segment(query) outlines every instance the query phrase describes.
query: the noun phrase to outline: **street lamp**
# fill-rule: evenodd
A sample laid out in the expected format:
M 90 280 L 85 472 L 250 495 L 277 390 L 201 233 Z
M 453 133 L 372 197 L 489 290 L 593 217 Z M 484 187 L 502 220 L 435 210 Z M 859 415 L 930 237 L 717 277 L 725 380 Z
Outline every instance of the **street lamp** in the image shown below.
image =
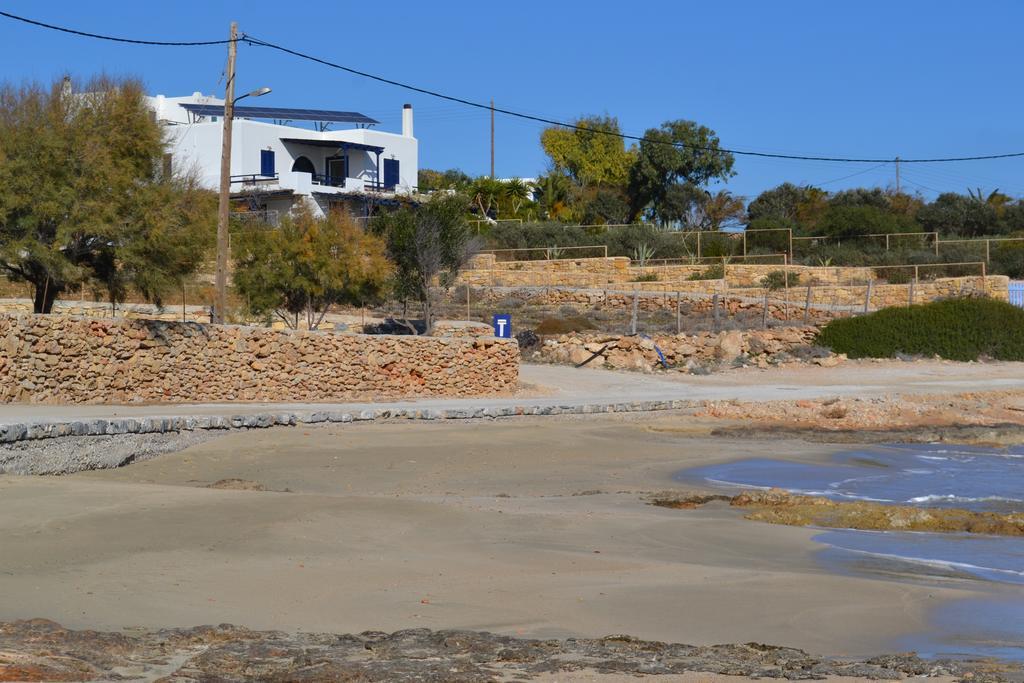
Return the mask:
M 229 240 L 230 176 L 231 147 L 232 143 L 232 126 L 235 103 L 247 97 L 259 97 L 271 92 L 271 87 L 261 87 L 237 98 L 233 98 L 234 88 L 234 43 L 229 48 L 229 75 L 224 107 L 221 171 L 217 234 L 217 244 L 213 322 L 222 324 L 226 321 L 227 299 L 227 275 Z
M 245 94 L 239 97 L 234 99 L 233 104 L 247 97 L 259 97 L 268 94 L 273 91 L 271 88 L 266 86 L 258 89 Z

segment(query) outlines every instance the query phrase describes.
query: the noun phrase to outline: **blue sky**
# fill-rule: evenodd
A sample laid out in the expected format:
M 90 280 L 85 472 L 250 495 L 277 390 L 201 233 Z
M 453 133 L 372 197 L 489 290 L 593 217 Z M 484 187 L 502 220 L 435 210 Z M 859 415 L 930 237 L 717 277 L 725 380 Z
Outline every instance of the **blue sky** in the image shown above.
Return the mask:
M 668 119 L 691 118 L 716 130 L 725 146 L 760 151 L 816 155 L 884 157 L 961 156 L 1024 151 L 1024 88 L 1020 86 L 1023 1 L 1003 0 L 969 3 L 949 0 L 905 1 L 594 2 L 500 3 L 461 1 L 319 2 L 90 2 L 13 0 L 0 3 L 5 11 L 89 31 L 152 39 L 197 40 L 225 38 L 232 18 L 249 34 L 387 77 L 529 113 L 566 121 L 582 114 L 617 115 L 625 132 L 637 134 Z M 366 80 L 261 48 L 241 45 L 238 88 L 273 87 L 260 104 L 358 110 L 381 120 L 383 129 L 398 130 L 402 103 L 414 104 L 422 166 L 486 173 L 489 165 L 488 114 Z M 167 48 L 127 46 L 54 33 L 0 18 L 0 78 L 6 81 L 49 80 L 68 72 L 81 77 L 101 71 L 140 76 L 153 94 L 222 93 L 225 47 Z M 728 189 L 748 197 L 784 181 L 818 184 L 830 190 L 859 185 L 888 185 L 895 179 L 893 166 L 738 158 Z M 931 198 L 938 191 L 997 188 L 1024 197 L 1024 159 L 903 166 L 904 185 Z M 530 177 L 544 171 L 546 162 L 538 140 L 542 125 L 499 116 L 497 120 L 497 175 Z

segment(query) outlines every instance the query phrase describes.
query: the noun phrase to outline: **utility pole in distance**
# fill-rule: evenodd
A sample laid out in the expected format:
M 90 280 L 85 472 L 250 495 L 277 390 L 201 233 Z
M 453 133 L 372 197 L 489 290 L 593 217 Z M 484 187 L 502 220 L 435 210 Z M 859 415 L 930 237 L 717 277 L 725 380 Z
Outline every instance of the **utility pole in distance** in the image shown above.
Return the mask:
M 900 168 L 900 158 L 898 155 L 895 159 L 895 166 L 896 188 L 896 192 L 900 193 L 901 189 Z
M 232 135 L 232 127 L 234 104 L 235 67 L 237 46 L 237 23 L 232 21 L 230 29 L 230 41 L 228 45 L 228 55 L 222 136 L 222 152 L 217 231 L 217 242 L 215 284 L 215 294 L 213 322 L 221 325 L 226 321 L 227 301 L 227 272 L 228 264 L 230 188 Z
M 495 158 L 494 135 L 495 131 L 494 126 L 494 102 L 492 98 L 490 102 L 490 176 L 493 180 L 495 176 Z

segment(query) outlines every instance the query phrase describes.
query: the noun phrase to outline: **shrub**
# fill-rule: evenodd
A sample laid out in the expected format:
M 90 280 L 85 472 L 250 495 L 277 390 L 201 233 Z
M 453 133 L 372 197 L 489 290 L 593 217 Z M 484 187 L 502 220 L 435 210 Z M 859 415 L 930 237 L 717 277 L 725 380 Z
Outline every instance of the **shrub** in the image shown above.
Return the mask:
M 686 279 L 693 281 L 721 279 L 724 278 L 724 266 L 717 264 L 708 267 L 702 272 L 698 272 L 691 275 Z
M 1009 242 L 1005 243 L 995 243 L 999 245 L 991 250 L 991 271 L 1006 275 L 1015 279 L 1024 278 L 1024 243 L 1018 242 Z
M 908 284 L 913 278 L 914 268 L 909 266 L 904 268 L 878 268 L 873 271 L 875 278 L 883 280 L 889 284 L 897 285 L 902 284 Z
M 535 329 L 535 333 L 539 335 L 556 335 L 595 329 L 595 325 L 583 316 L 574 316 L 572 317 L 552 317 L 546 318 L 539 323 Z
M 823 328 L 817 337 L 817 343 L 854 358 L 888 358 L 900 354 L 933 356 L 938 355 L 946 359 L 966 361 L 985 356 L 1000 360 L 1024 361 L 1024 310 L 1005 302 L 979 298 L 975 299 L 952 299 L 907 307 L 892 307 L 863 316 L 832 321 Z
M 640 275 L 639 275 L 631 280 L 633 282 L 654 282 L 660 280 L 658 272 L 652 272 Z
M 778 270 L 768 272 L 761 280 L 762 285 L 770 290 L 776 290 L 788 287 L 794 287 L 800 285 L 800 274 Z

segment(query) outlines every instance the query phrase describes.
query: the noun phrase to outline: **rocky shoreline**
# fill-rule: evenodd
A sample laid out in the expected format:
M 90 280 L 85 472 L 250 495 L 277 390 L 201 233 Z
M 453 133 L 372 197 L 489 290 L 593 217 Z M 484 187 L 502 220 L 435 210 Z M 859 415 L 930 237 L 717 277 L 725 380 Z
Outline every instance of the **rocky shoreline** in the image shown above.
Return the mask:
M 647 676 L 700 672 L 757 678 L 804 680 L 844 677 L 878 680 L 897 680 L 912 676 L 941 677 L 979 682 L 1016 680 L 1022 672 L 1011 666 L 986 661 L 924 660 L 913 654 L 896 654 L 867 658 L 835 658 L 812 655 L 802 650 L 756 643 L 700 646 L 642 640 L 623 635 L 594 639 L 539 640 L 514 638 L 486 632 L 416 629 L 385 633 L 335 634 L 256 631 L 233 625 L 201 626 L 195 628 L 109 632 L 69 630 L 50 620 L 36 619 L 0 623 L 0 681 L 158 680 L 165 683 L 203 681 L 360 681 L 472 683 L 507 680 L 529 681 L 544 675 L 574 672 Z
M 865 530 L 887 530 L 951 533 L 960 532 L 1017 537 L 1024 536 L 1024 513 L 977 512 L 955 508 L 924 509 L 919 507 L 862 501 L 836 501 L 824 497 L 792 494 L 779 488 L 766 491 L 744 491 L 734 496 L 709 494 L 654 496 L 650 502 L 658 506 L 679 509 L 692 509 L 716 501 L 726 502 L 731 506 L 745 510 L 745 519 L 785 525 Z

